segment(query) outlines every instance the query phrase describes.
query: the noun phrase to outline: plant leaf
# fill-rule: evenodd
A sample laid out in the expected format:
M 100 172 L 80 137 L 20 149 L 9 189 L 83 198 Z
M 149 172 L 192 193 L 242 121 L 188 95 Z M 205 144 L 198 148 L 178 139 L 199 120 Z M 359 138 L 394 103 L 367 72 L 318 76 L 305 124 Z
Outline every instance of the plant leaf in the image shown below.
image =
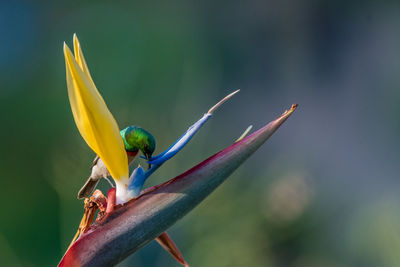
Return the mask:
M 108 266 L 116 264 L 158 236 L 195 207 L 213 191 L 238 167 L 267 140 L 294 111 L 298 105 L 293 105 L 290 110 L 285 111 L 282 115 L 257 131 L 217 153 L 179 176 L 160 185 L 147 189 L 136 199 L 129 201 L 124 206 L 119 206 L 105 219 L 95 223 L 90 230 L 82 235 L 68 250 L 58 266 Z

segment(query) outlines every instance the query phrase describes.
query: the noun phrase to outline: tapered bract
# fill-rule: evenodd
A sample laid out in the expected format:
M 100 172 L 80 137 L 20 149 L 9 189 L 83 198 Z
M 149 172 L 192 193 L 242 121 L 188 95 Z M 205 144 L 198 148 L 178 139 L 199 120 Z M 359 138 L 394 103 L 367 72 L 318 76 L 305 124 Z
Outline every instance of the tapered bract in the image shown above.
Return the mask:
M 69 249 L 60 263 L 60 266 L 69 266 L 69 264 L 78 264 L 82 266 L 108 266 L 116 264 L 155 238 L 190 211 L 214 190 L 238 167 L 268 139 L 292 113 L 298 105 L 293 105 L 291 109 L 259 130 L 228 147 L 175 178 L 163 184 L 146 190 L 136 199 L 116 208 L 112 214 L 104 220 L 97 223 L 86 233 L 81 236 L 73 246 Z

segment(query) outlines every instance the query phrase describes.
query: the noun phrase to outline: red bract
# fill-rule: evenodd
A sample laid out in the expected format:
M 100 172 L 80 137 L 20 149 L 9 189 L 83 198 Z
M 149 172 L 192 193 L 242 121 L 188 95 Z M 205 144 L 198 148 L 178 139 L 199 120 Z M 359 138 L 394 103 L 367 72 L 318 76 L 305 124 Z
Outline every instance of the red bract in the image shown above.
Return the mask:
M 115 265 L 140 248 L 157 237 L 196 206 L 214 190 L 237 168 L 269 138 L 295 110 L 298 105 L 293 105 L 290 110 L 286 111 L 279 117 L 254 133 L 224 149 L 182 174 L 160 185 L 144 190 L 139 197 L 130 201 L 123 205 L 116 206 L 114 210 L 103 219 L 95 222 L 89 230 L 83 234 L 68 250 L 58 266 L 108 266 Z

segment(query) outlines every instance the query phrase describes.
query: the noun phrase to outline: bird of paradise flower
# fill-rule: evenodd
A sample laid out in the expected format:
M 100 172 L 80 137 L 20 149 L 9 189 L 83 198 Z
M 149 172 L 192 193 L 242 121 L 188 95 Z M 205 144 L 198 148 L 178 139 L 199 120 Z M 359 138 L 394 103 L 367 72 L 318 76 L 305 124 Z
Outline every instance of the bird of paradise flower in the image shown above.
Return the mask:
M 74 55 L 64 42 L 64 52 L 66 67 L 66 75 L 68 92 L 71 108 L 76 125 L 81 135 L 88 145 L 99 157 L 104 163 L 116 185 L 116 204 L 123 204 L 139 195 L 147 178 L 165 162 L 171 158 L 182 149 L 219 106 L 239 91 L 239 89 L 228 95 L 211 108 L 194 124 L 172 145 L 168 149 L 156 156 L 148 159 L 148 163 L 151 168 L 146 171 L 139 165 L 129 177 L 129 169 L 127 155 L 125 149 L 123 140 L 117 123 L 95 85 L 91 76 L 81 49 L 79 41 L 75 33 L 73 39 Z M 158 237 L 157 241 L 181 263 L 187 265 L 174 243 L 166 233 Z M 247 130 L 239 139 L 243 138 L 247 134 Z

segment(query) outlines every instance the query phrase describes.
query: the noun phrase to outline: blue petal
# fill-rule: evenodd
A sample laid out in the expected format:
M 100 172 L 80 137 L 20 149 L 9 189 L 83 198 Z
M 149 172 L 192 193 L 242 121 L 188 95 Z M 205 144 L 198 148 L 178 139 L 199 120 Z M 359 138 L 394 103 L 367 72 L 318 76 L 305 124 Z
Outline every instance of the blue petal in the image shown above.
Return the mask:
M 221 105 L 240 90 L 236 90 L 236 91 L 228 95 L 221 100 L 215 105 L 200 119 L 196 123 L 189 127 L 187 131 L 172 145 L 166 150 L 158 155 L 151 158 L 146 162 L 152 165 L 150 169 L 145 172 L 141 166 L 140 166 L 134 170 L 130 178 L 129 185 L 128 189 L 129 189 L 134 197 L 138 196 L 147 178 L 156 170 L 166 161 L 171 158 L 181 150 L 190 140 L 206 121 L 211 117 L 213 112 Z
M 132 173 L 129 180 L 129 184 L 128 188 L 130 192 L 133 197 L 137 197 L 140 193 L 143 187 L 145 182 L 149 176 L 161 166 L 161 164 L 157 165 L 154 165 L 149 169 L 146 171 L 139 165 Z
M 139 165 L 132 173 L 130 177 L 129 184 L 128 188 L 130 192 L 133 197 L 137 197 L 140 193 L 141 190 L 147 178 L 145 175 L 145 172 L 143 168 Z
M 172 145 L 166 150 L 160 154 L 152 158 L 147 162 L 153 166 L 150 169 L 146 171 L 140 166 L 135 169 L 132 173 L 130 179 L 128 188 L 134 198 L 139 195 L 145 182 L 150 175 L 156 170 L 166 161 L 171 158 L 183 148 L 201 127 L 211 116 L 211 114 L 204 114 L 204 116 L 194 124 Z
M 207 113 L 203 115 L 203 117 L 190 127 L 189 128 L 174 144 L 165 151 L 160 154 L 156 156 L 151 158 L 148 162 L 149 164 L 156 165 L 160 165 L 166 161 L 171 158 L 183 148 L 194 135 L 201 127 L 211 116 L 211 114 Z

